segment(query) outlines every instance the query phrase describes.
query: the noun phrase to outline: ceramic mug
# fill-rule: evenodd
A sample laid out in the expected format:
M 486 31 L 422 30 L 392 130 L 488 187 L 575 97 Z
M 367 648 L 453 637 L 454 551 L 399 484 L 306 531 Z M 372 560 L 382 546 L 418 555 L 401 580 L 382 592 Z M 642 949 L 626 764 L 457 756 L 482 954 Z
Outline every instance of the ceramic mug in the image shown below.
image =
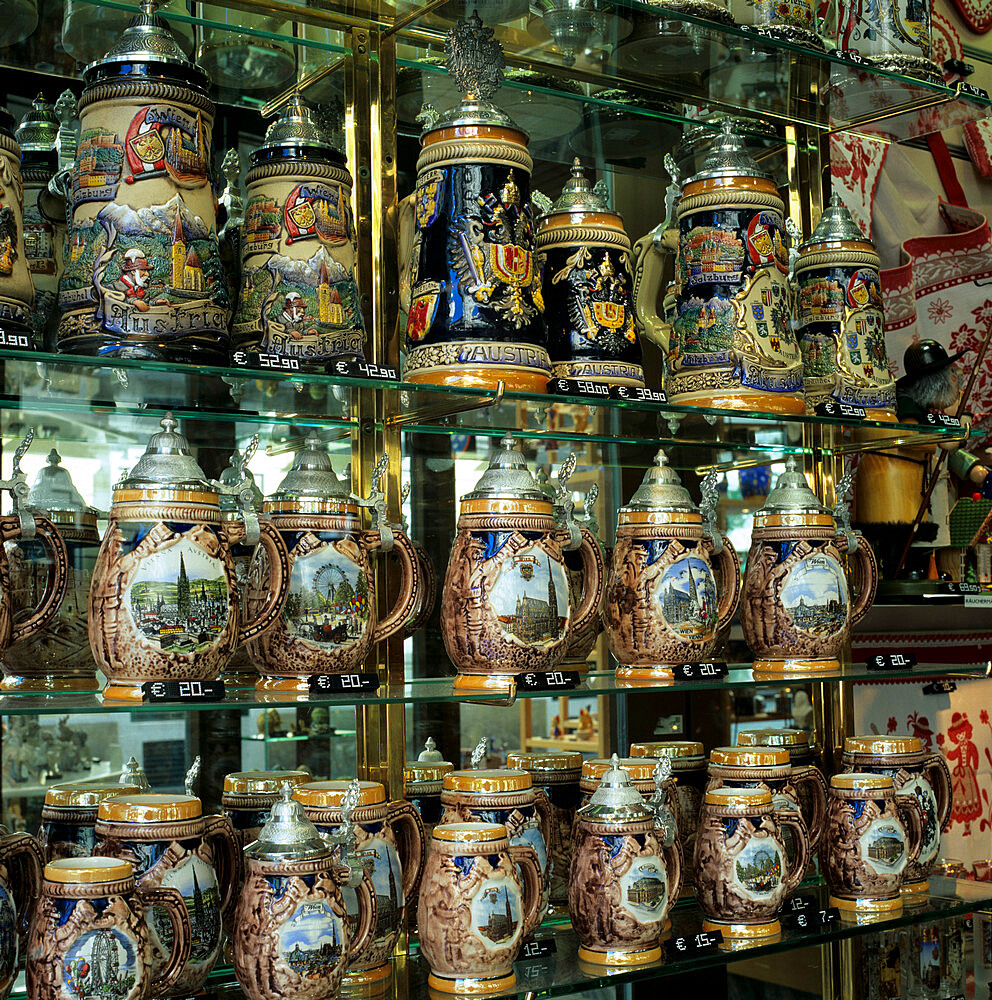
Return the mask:
M 823 871 L 830 890 L 830 905 L 853 914 L 889 914 L 902 909 L 901 886 L 906 866 L 918 859 L 923 842 L 925 812 L 913 792 L 897 792 L 890 775 L 848 772 L 832 775 L 822 853 Z
M 511 987 L 517 982 L 512 968 L 523 939 L 533 933 L 540 922 L 541 873 L 533 847 L 511 844 L 505 827 L 500 824 L 473 822 L 442 823 L 435 828 L 426 862 L 418 912 L 421 950 L 430 967 L 429 986 L 443 993 L 478 994 L 497 992 Z
M 46 791 L 42 809 L 38 840 L 44 852 L 46 862 L 68 857 L 86 857 L 94 854 L 96 842 L 95 826 L 97 819 L 99 803 L 109 798 L 140 793 L 142 789 L 136 786 L 117 783 L 91 784 L 84 782 L 68 782 L 50 786 Z
M 775 809 L 771 792 L 763 788 L 718 788 L 707 791 L 704 796 L 695 848 L 694 865 L 697 900 L 705 916 L 703 930 L 721 930 L 725 938 L 766 938 L 778 935 L 782 931 L 778 915 L 786 897 L 794 891 L 803 879 L 809 856 L 809 837 L 799 812 L 793 809 Z M 790 861 L 783 834 L 785 828 L 791 828 L 796 856 Z
M 27 994 L 34 1000 L 88 1000 L 99 997 L 145 1000 L 170 993 L 188 960 L 192 938 L 190 920 L 182 896 L 174 887 L 137 888 L 131 863 L 107 857 L 61 858 L 45 866 L 37 909 L 30 928 L 26 972 Z M 168 928 L 172 945 L 165 965 L 155 960 L 156 946 L 143 912 L 153 909 L 162 916 L 161 930 Z
M 24 937 L 40 887 L 44 858 L 37 840 L 26 833 L 12 833 L 0 825 L 0 935 L 0 998 L 5 998 L 13 987 L 18 967 L 17 957 L 24 944 Z
M 191 795 L 144 794 L 121 796 L 100 802 L 96 827 L 97 849 L 102 854 L 132 863 L 139 890 L 162 887 L 177 889 L 191 915 L 191 944 L 189 957 L 173 984 L 159 995 L 166 996 L 185 996 L 201 989 L 222 950 L 222 921 L 234 902 L 240 879 L 241 853 L 232 824 L 226 816 L 203 816 L 201 800 Z M 165 962 L 170 961 L 171 949 L 163 940 L 162 910 L 154 906 L 147 910 L 149 922 L 162 943 Z

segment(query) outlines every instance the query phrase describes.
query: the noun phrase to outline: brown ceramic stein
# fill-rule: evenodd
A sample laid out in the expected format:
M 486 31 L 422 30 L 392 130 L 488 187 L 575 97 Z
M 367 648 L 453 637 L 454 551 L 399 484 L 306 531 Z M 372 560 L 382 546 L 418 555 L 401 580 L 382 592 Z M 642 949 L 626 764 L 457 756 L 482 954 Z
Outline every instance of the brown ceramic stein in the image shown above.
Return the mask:
M 547 846 L 549 859 L 549 899 L 552 906 L 561 907 L 568 903 L 568 879 L 573 847 L 573 829 L 581 795 L 580 786 L 582 755 L 577 751 L 547 750 L 530 752 L 518 751 L 507 753 L 507 768 L 525 770 L 530 774 L 533 786 L 544 793 L 549 805 L 551 817 L 551 839 Z
M 830 892 L 830 905 L 855 915 L 891 915 L 902 909 L 901 884 L 906 866 L 918 860 L 923 841 L 924 810 L 913 792 L 896 792 L 891 775 L 847 772 L 831 776 L 825 835 L 821 851 L 823 870 Z
M 25 936 L 40 889 L 44 859 L 42 850 L 35 838 L 25 833 L 12 833 L 0 825 L 0 998 L 5 998 L 13 987 L 18 968 L 18 955 L 23 951 Z
M 223 917 L 235 901 L 241 868 L 241 850 L 229 818 L 217 815 L 203 816 L 201 801 L 193 795 L 139 794 L 107 799 L 99 804 L 96 831 L 99 853 L 130 862 L 134 867 L 139 890 L 162 887 L 178 889 L 189 912 L 192 933 L 189 957 L 174 983 L 161 996 L 185 996 L 201 989 L 221 952 Z M 172 951 L 162 909 L 153 906 L 147 913 L 153 941 L 157 941 L 166 962 Z
M 542 881 L 539 922 L 545 918 L 549 904 L 549 846 L 553 841 L 553 821 L 551 808 L 545 793 L 539 788 L 534 788 L 531 776 L 527 771 L 517 768 L 496 769 L 456 770 L 444 776 L 441 799 L 444 810 L 442 823 L 475 822 L 495 822 L 505 827 L 512 845 L 525 845 L 531 847 L 537 856 Z
M 809 857 L 809 838 L 798 810 L 775 809 L 771 792 L 763 788 L 718 788 L 707 791 L 704 796 L 695 849 L 694 863 L 697 900 L 705 916 L 703 930 L 720 930 L 727 939 L 772 937 L 782 932 L 778 916 L 785 898 L 795 890 L 803 879 Z M 792 830 L 796 856 L 790 862 L 783 835 L 786 826 Z
M 47 863 L 61 858 L 86 857 L 94 854 L 96 843 L 95 825 L 97 820 L 99 803 L 109 798 L 140 793 L 142 789 L 134 785 L 111 783 L 66 782 L 50 786 L 46 789 L 38 838 Z
M 280 800 L 283 784 L 288 782 L 294 787 L 313 782 L 312 774 L 298 770 L 255 770 L 235 772 L 225 775 L 222 796 L 222 813 L 230 819 L 242 849 L 257 839 L 273 805 Z
M 234 919 L 233 951 L 235 976 L 250 1000 L 316 1000 L 335 996 L 349 962 L 355 960 L 370 943 L 376 926 L 376 897 L 372 876 L 356 862 L 354 867 L 332 856 L 332 846 L 305 816 L 302 805 L 291 798 L 293 786 L 287 781 L 257 839 L 245 849 L 247 872 Z M 357 908 L 353 924 L 342 890 L 346 886 L 352 887 Z
M 604 574 L 602 551 L 591 533 L 566 516 L 564 525 L 555 514 L 555 507 L 532 476 L 514 437 L 507 435 L 493 452 L 488 468 L 472 492 L 462 497 L 457 527 L 442 592 L 441 622 L 446 651 L 459 672 L 454 682 L 457 690 L 507 689 L 513 687 L 517 673 L 555 671 L 566 656 L 570 637 L 591 622 L 600 609 Z M 572 609 L 564 550 L 572 548 L 581 554 L 586 578 L 579 607 Z
M 704 661 L 713 655 L 719 631 L 734 617 L 740 590 L 740 566 L 732 543 L 705 521 L 675 472 L 668 466 L 666 453 L 661 449 L 629 503 L 618 511 L 617 541 L 612 554 L 603 620 L 612 652 L 619 662 L 617 677 L 626 680 L 671 679 L 674 665 Z M 720 570 L 720 586 L 718 590 L 714 567 Z
M 569 907 L 572 924 L 581 943 L 578 954 L 581 960 L 609 965 L 636 965 L 656 961 L 661 957 L 660 941 L 671 905 L 680 895 L 683 859 L 674 815 L 664 804 L 661 791 L 648 803 L 644 802 L 615 754 L 591 800 L 577 812 L 575 844 L 569 876 Z
M 774 489 L 769 494 L 763 507 L 755 513 L 751 546 L 747 559 L 740 615 L 745 639 L 755 657 L 753 671 L 779 674 L 792 671 L 839 670 L 839 655 L 854 626 L 868 613 L 874 598 L 877 582 L 877 569 L 873 552 L 866 539 L 838 526 L 838 519 L 844 520 L 840 504 L 835 512 L 820 504 L 791 455 Z M 842 560 L 845 554 L 850 558 L 858 590 L 858 597 L 852 602 Z
M 404 798 L 413 804 L 419 813 L 424 824 L 425 836 L 429 839 L 433 829 L 441 820 L 443 810 L 441 799 L 443 779 L 446 774 L 454 770 L 454 764 L 444 759 L 442 753 L 436 749 L 436 743 L 430 736 L 425 743 L 425 749 L 419 755 L 417 761 L 407 761 L 404 770 Z
M 181 894 L 173 887 L 137 887 L 131 863 L 104 856 L 56 859 L 45 867 L 37 909 L 30 928 L 26 969 L 27 994 L 35 1000 L 88 1000 L 98 997 L 144 1000 L 171 994 L 191 952 L 191 919 Z M 168 958 L 162 963 L 160 950 L 165 937 L 171 942 Z M 144 917 L 146 912 L 155 912 L 155 926 Z
M 332 780 L 299 785 L 293 797 L 302 803 L 307 817 L 325 837 L 334 834 L 345 818 L 345 811 L 353 809 L 355 855 L 369 873 L 374 885 L 376 905 L 375 927 L 369 944 L 349 962 L 346 982 L 352 986 L 362 986 L 391 977 L 389 959 L 401 931 L 408 901 L 417 897 L 426 851 L 424 828 L 418 812 L 409 802 L 398 800 L 387 802 L 384 786 L 380 782 Z M 351 916 L 357 912 L 355 894 L 345 885 L 344 896 Z
M 531 935 L 540 923 L 541 874 L 535 852 L 530 846 L 511 845 L 504 825 L 478 822 L 452 822 L 435 826 L 425 868 L 418 912 L 421 951 L 431 969 L 428 986 L 443 993 L 480 995 L 509 989 L 517 982 L 512 968 L 523 939 Z
M 922 844 L 918 857 L 909 860 L 903 873 L 902 892 L 911 904 L 916 896 L 925 900 L 929 891 L 929 876 L 939 851 L 941 834 L 949 823 L 952 804 L 952 783 L 947 764 L 941 753 L 927 753 L 918 737 L 894 735 L 880 736 L 868 735 L 845 738 L 841 769 L 846 772 L 864 772 L 890 775 L 897 793 L 909 792 L 915 795 L 924 811 L 924 824 Z

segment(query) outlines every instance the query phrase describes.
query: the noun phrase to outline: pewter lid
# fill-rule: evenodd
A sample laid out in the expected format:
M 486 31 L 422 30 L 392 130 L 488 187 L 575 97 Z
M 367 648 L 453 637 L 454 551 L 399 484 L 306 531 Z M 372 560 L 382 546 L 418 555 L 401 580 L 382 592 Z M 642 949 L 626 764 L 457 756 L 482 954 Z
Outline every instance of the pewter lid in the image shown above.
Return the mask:
M 761 169 L 748 151 L 743 137 L 734 131 L 735 125 L 731 118 L 722 120 L 719 137 L 711 147 L 702 164 L 698 173 L 689 178 L 686 183 L 688 184 L 712 178 L 735 177 L 752 177 L 770 180 L 770 175 Z
M 241 482 L 241 473 L 235 462 L 241 459 L 240 452 L 235 451 L 228 466 L 220 473 L 219 482 L 224 485 L 232 487 Z M 252 506 L 256 512 L 260 510 L 264 501 L 264 496 L 247 464 L 245 464 L 243 469 L 252 497 Z M 241 507 L 238 502 L 237 493 L 220 493 L 219 498 L 220 509 L 225 512 L 241 512 Z
M 331 153 L 336 161 L 341 159 L 341 154 L 333 138 L 328 132 L 316 109 L 303 100 L 298 93 L 294 93 L 284 106 L 279 116 L 269 124 L 262 143 L 251 152 L 252 163 L 256 163 L 268 153 L 274 151 L 298 151 L 306 149 Z
M 474 490 L 461 498 L 465 500 L 499 498 L 542 501 L 546 502 L 549 498 L 534 479 L 527 466 L 526 461 L 515 439 L 509 433 L 500 442 L 498 447 L 493 451 L 488 468 L 477 483 Z
M 653 813 L 646 804 L 644 798 L 631 782 L 629 773 L 620 765 L 618 755 L 614 753 L 611 758 L 610 767 L 603 773 L 600 783 L 587 804 L 578 810 L 578 817 L 596 822 L 636 821 L 648 819 L 653 819 Z
M 96 509 L 88 505 L 84 499 L 75 488 L 68 470 L 61 465 L 61 457 L 54 447 L 47 456 L 47 465 L 40 470 L 27 498 L 30 506 L 50 512 L 61 512 L 84 515 L 90 515 L 95 518 L 98 514 Z
M 848 242 L 871 243 L 854 220 L 839 194 L 834 192 L 810 236 L 800 247 L 800 252 L 805 252 L 811 245 L 829 242 Z
M 143 793 L 152 791 L 143 767 L 138 762 L 134 756 L 132 755 L 123 767 L 120 775 L 119 784 L 123 786 L 128 786 L 138 788 Z
M 149 63 L 168 66 L 182 72 L 182 77 L 187 83 L 192 82 L 200 86 L 205 79 L 203 71 L 189 60 L 169 28 L 168 22 L 156 10 L 165 0 L 142 0 L 140 11 L 136 13 L 115 43 L 105 55 L 87 65 L 84 72 L 88 76 L 91 71 L 100 67 L 110 68 L 127 63 Z
M 601 182 L 591 183 L 585 174 L 579 157 L 574 157 L 570 173 L 570 178 L 563 187 L 561 194 L 553 205 L 553 212 L 604 212 L 612 214 L 605 198 L 601 193 L 602 189 Z
M 152 435 L 145 452 L 125 479 L 115 485 L 115 491 L 159 486 L 177 489 L 186 489 L 216 494 L 216 488 L 208 482 L 205 475 L 190 452 L 188 441 L 178 428 L 178 423 L 169 410 L 159 423 L 163 430 Z
M 334 472 L 329 454 L 321 446 L 320 437 L 312 431 L 305 439 L 304 446 L 297 454 L 292 466 L 269 500 L 325 499 L 346 502 L 351 501 L 350 492 Z
M 832 513 L 829 509 L 822 505 L 809 486 L 804 474 L 799 470 L 794 456 L 789 456 L 785 463 L 786 469 L 779 477 L 774 488 L 769 493 L 765 503 L 758 513 L 765 512 L 795 512 Z
M 425 748 L 419 755 L 416 761 L 406 762 L 404 773 L 405 782 L 407 786 L 421 786 L 435 783 L 439 785 L 446 773 L 454 770 L 453 763 L 446 761 L 440 751 L 436 749 L 436 743 L 432 737 L 428 737 L 425 743 Z
M 32 103 L 31 109 L 26 113 L 15 130 L 14 135 L 22 152 L 53 152 L 56 148 L 56 141 L 60 122 L 53 105 L 40 92 Z
M 303 805 L 293 798 L 294 786 L 287 780 L 282 786 L 280 799 L 273 804 L 269 815 L 256 840 L 244 848 L 246 857 L 261 860 L 285 861 L 290 860 L 311 860 L 323 857 L 329 857 L 331 852 L 328 844 L 321 836 L 314 825 L 306 816 Z
M 629 501 L 621 510 L 622 512 L 641 511 L 683 511 L 698 512 L 698 508 L 693 503 L 688 492 L 682 485 L 677 473 L 669 466 L 666 453 L 660 448 L 655 457 L 655 464 L 646 471 L 642 482 Z

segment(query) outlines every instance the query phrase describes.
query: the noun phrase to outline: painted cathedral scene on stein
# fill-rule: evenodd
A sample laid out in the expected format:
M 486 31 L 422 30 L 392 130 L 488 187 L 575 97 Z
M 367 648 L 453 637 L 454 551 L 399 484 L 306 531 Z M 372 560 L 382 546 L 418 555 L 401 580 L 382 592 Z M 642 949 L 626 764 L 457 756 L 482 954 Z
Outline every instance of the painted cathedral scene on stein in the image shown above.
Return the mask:
M 558 641 L 563 635 L 569 621 L 569 585 L 564 567 L 544 552 L 521 551 L 508 563 L 503 566 L 488 595 L 504 635 L 529 645 L 539 645 Z

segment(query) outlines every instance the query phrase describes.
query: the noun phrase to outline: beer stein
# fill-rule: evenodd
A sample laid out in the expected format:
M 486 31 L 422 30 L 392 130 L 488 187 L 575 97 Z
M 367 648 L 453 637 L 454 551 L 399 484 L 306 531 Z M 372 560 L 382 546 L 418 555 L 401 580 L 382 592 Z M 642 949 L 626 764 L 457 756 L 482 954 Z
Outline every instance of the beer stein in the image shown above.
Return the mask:
M 926 900 L 929 889 L 929 876 L 939 852 L 942 831 L 946 829 L 950 821 L 953 798 L 953 787 L 948 766 L 942 754 L 926 752 L 919 737 L 892 735 L 882 736 L 869 735 L 845 738 L 841 765 L 845 772 L 864 772 L 890 775 L 897 794 L 912 793 L 920 803 L 924 816 L 922 845 L 917 858 L 909 858 L 904 872 L 901 890 L 908 904 L 918 898 Z
M 72 177 L 72 210 L 69 238 L 70 252 L 59 285 L 58 350 L 69 353 L 220 364 L 228 363 L 230 300 L 221 264 L 216 227 L 216 202 L 209 178 L 214 105 L 207 96 L 208 78 L 185 54 L 156 9 L 160 0 L 143 0 L 143 6 L 104 58 L 87 65 L 80 105 L 80 141 Z
M 239 490 L 206 479 L 170 411 L 161 421 L 162 430 L 151 437 L 147 450 L 129 474 L 114 486 L 108 527 L 95 565 L 89 599 L 89 639 L 95 661 L 108 677 L 104 698 L 141 701 L 145 681 L 207 680 L 219 677 L 238 645 L 262 633 L 276 621 L 286 600 L 289 580 L 288 557 L 281 537 L 269 523 L 253 519 L 248 502 L 244 521 L 222 523 L 218 493 Z M 244 621 L 231 546 L 250 539 L 254 532 L 267 557 L 266 594 L 250 620 Z
M 575 844 L 568 881 L 569 911 L 573 927 L 580 941 L 579 959 L 609 965 L 639 965 L 660 959 L 660 941 L 672 902 L 680 896 L 683 857 L 674 815 L 663 803 L 660 795 L 650 803 L 644 802 L 615 754 L 595 793 L 576 815 Z
M 410 381 L 494 389 L 500 381 L 509 389 L 543 393 L 551 373 L 543 311 L 542 282 L 535 255 L 534 223 L 530 201 L 531 160 L 524 131 L 490 101 L 502 81 L 503 54 L 492 33 L 474 14 L 450 31 L 446 45 L 448 74 L 466 97 L 457 107 L 440 116 L 429 108 L 417 168 L 416 232 L 411 261 L 411 303 L 408 315 L 405 378 Z
M 855 52 L 866 62 L 886 72 L 914 77 L 936 85 L 944 85 L 943 68 L 934 59 L 931 28 L 931 0 L 919 0 L 913 3 L 907 2 L 877 5 L 871 4 L 845 4 L 838 7 L 837 49 Z M 840 80 L 864 87 L 863 77 L 851 79 L 850 71 L 843 69 L 838 74 Z
M 697 900 L 705 916 L 703 930 L 721 930 L 725 938 L 766 938 L 778 935 L 782 930 L 778 915 L 786 897 L 796 890 L 803 878 L 809 860 L 809 840 L 805 825 L 797 810 L 775 808 L 770 791 L 763 788 L 718 788 L 708 790 L 704 796 L 696 842 L 694 863 Z M 783 836 L 785 827 L 791 830 L 795 847 L 794 857 L 790 859 Z
M 534 480 L 513 436 L 504 436 L 474 490 L 462 498 L 456 534 L 446 572 L 442 594 L 441 623 L 446 651 L 457 669 L 456 690 L 508 689 L 518 673 L 555 671 L 566 656 L 570 637 L 584 629 L 600 611 L 604 573 L 602 551 L 588 528 L 577 526 L 563 505 L 564 524 L 554 516 L 554 505 Z M 579 551 L 586 579 L 579 607 L 572 608 L 564 551 Z
M 434 826 L 441 821 L 443 809 L 441 802 L 442 783 L 445 775 L 454 770 L 454 764 L 444 759 L 442 753 L 436 749 L 436 743 L 430 736 L 425 743 L 425 748 L 419 755 L 417 760 L 406 762 L 404 770 L 404 798 L 416 808 L 424 824 L 425 836 L 429 839 Z
M 87 857 L 94 854 L 96 842 L 95 825 L 97 821 L 99 802 L 122 795 L 138 794 L 143 790 L 136 785 L 113 783 L 92 783 L 81 781 L 51 785 L 46 789 L 41 814 L 41 824 L 37 839 L 43 850 L 46 862 L 67 858 Z
M 372 478 L 372 500 L 359 499 L 336 476 L 329 457 L 316 434 L 311 434 L 275 493 L 266 499 L 263 510 L 289 550 L 289 598 L 275 626 L 248 646 L 259 675 L 257 690 L 309 692 L 309 676 L 352 672 L 363 661 L 373 645 L 403 629 L 420 599 L 421 581 L 416 553 L 406 533 L 385 524 L 385 496 L 378 490 L 386 459 L 381 460 Z M 374 551 L 393 551 L 399 560 L 402 574 L 398 597 L 385 618 L 378 623 L 370 557 Z M 249 579 L 249 607 L 262 603 L 268 592 L 264 577 Z M 373 507 L 379 519 L 373 530 L 362 530 L 358 507 Z
M 513 987 L 517 981 L 512 967 L 525 937 L 529 937 L 540 923 L 541 876 L 533 847 L 511 844 L 504 825 L 488 822 L 450 822 L 435 826 L 427 858 L 417 917 L 421 951 L 431 970 L 427 985 L 443 994 L 492 994 Z
M 895 420 L 896 389 L 887 358 L 878 253 L 871 240 L 862 233 L 838 195 L 834 193 L 809 239 L 800 245 L 794 267 L 797 302 L 797 325 L 803 360 L 803 375 L 807 412 L 814 413 L 817 405 L 830 400 L 864 408 L 872 419 Z
M 99 686 L 87 635 L 87 605 L 93 570 L 101 540 L 97 524 L 99 512 L 87 504 L 75 488 L 68 470 L 62 467 L 60 454 L 53 448 L 27 497 L 27 504 L 54 524 L 66 550 L 65 573 L 65 593 L 46 628 L 10 645 L 2 661 L 4 677 L 0 689 L 7 691 L 97 690 Z M 19 539 L 5 546 L 10 568 L 11 594 L 18 622 L 27 610 L 39 606 L 53 570 L 53 563 L 40 536 L 30 539 Z
M 11 833 L 6 827 L 0 826 L 0 946 L 0 998 L 6 998 L 13 987 L 18 971 L 18 956 L 24 952 L 25 936 L 37 903 L 45 861 L 41 846 L 35 838 L 26 833 Z
M 554 205 L 542 196 L 544 214 L 538 220 L 537 245 L 553 378 L 592 380 L 615 385 L 644 386 L 640 346 L 635 335 L 631 291 L 630 242 L 619 215 L 610 211 L 598 184 L 594 188 L 585 177 L 578 158 L 574 160 L 570 178 Z
M 618 659 L 617 678 L 633 680 L 671 679 L 674 664 L 707 660 L 715 648 L 719 630 L 729 623 L 736 609 L 740 590 L 740 566 L 731 541 L 716 531 L 711 518 L 706 521 L 667 462 L 667 456 L 662 449 L 628 504 L 619 510 L 616 545 L 613 549 L 603 618 L 612 653 Z M 713 562 L 720 570 L 720 586 L 718 591 Z
M 193 795 L 139 794 L 108 798 L 99 803 L 96 830 L 98 852 L 103 855 L 132 863 L 138 890 L 164 888 L 177 889 L 189 914 L 191 937 L 189 956 L 175 980 L 160 996 L 186 996 L 201 990 L 221 952 L 223 919 L 236 901 L 241 875 L 241 850 L 229 818 L 218 815 L 203 816 L 201 801 Z M 154 930 L 167 968 L 177 941 L 170 946 L 163 911 L 157 904 L 146 915 Z
M 355 276 L 357 245 L 351 206 L 352 182 L 343 153 L 336 149 L 312 110 L 297 95 L 291 99 L 281 116 L 269 126 L 262 144 L 251 152 L 251 167 L 247 174 L 241 262 L 241 287 L 232 329 L 232 350 L 276 355 L 297 361 L 300 370 L 325 373 L 334 360 L 364 358 L 364 323 Z
M 308 820 L 300 803 L 292 800 L 292 784 L 286 782 L 256 840 L 245 848 L 246 874 L 234 918 L 233 948 L 235 977 L 250 1000 L 286 1000 L 335 996 L 348 965 L 367 948 L 376 927 L 377 899 L 373 877 L 356 862 L 354 867 L 333 855 L 331 845 Z M 343 888 L 351 887 L 358 911 L 352 916 L 347 909 Z
M 751 546 L 746 565 L 740 616 L 744 637 L 755 658 L 753 671 L 774 673 L 815 670 L 839 670 L 838 657 L 852 630 L 872 606 L 877 583 L 877 570 L 872 548 L 864 537 L 844 529 L 841 505 L 834 513 L 820 503 L 790 455 L 783 473 L 761 509 L 755 512 Z M 859 593 L 852 603 L 841 558 L 845 553 L 850 557 Z M 845 493 L 841 482 L 837 495 Z
M 169 995 L 189 958 L 193 937 L 191 924 L 195 921 L 177 888 L 165 886 L 137 886 L 133 866 L 130 862 L 104 856 L 56 859 L 45 867 L 35 914 L 30 929 L 26 970 L 27 991 L 32 1000 L 87 1000 L 98 997 L 144 1000 Z M 163 966 L 155 958 L 162 939 L 170 940 L 169 956 Z M 154 914 L 154 930 L 146 914 Z
M 33 313 L 35 306 L 35 291 L 26 247 L 24 208 L 25 199 L 21 169 L 21 150 L 13 135 L 14 120 L 6 108 L 0 105 L 0 322 L 7 335 L 5 345 L 30 350 L 33 340 Z

